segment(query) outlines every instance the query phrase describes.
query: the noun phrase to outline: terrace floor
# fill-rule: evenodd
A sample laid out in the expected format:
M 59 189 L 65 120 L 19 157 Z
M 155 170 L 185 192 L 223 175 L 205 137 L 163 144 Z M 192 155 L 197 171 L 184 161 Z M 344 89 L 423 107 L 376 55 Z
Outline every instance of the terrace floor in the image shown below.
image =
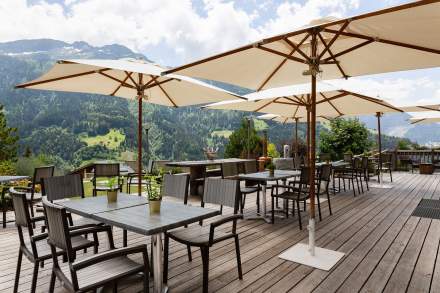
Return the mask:
M 243 268 L 243 280 L 238 279 L 237 274 L 234 245 L 231 241 L 212 247 L 210 257 L 210 292 L 376 292 L 440 292 L 440 261 L 439 259 L 440 221 L 410 216 L 421 198 L 440 199 L 440 174 L 422 175 L 406 173 L 394 173 L 394 187 L 390 189 L 372 189 L 368 192 L 354 197 L 351 191 L 332 196 L 333 215 L 329 217 L 327 204 L 323 204 L 323 221 L 317 223 L 317 245 L 346 253 L 343 259 L 329 272 L 319 270 L 280 259 L 278 255 L 296 243 L 307 241 L 307 230 L 299 231 L 297 218 L 277 219 L 275 225 L 267 224 L 262 221 L 246 220 L 239 222 L 238 228 L 240 239 Z M 201 292 L 201 258 L 199 253 L 193 253 L 193 261 L 188 263 L 185 246 L 171 242 L 170 269 L 168 284 L 171 292 Z M 12 223 L 5 229 L 0 229 L 0 292 L 12 292 L 19 239 Z M 29 292 L 32 270 L 31 265 L 24 257 L 19 292 Z M 40 272 L 37 292 L 47 292 L 50 273 L 51 263 L 47 263 Z M 141 282 L 120 285 L 120 292 L 136 292 L 140 290 Z M 149 239 L 129 232 L 129 244 L 149 243 Z M 117 244 L 121 245 L 123 235 L 119 229 L 115 229 L 115 239 Z M 248 212 L 255 211 L 254 200 L 248 199 Z M 65 292 L 58 281 L 56 292 Z M 303 223 L 306 223 L 306 213 L 303 213 Z

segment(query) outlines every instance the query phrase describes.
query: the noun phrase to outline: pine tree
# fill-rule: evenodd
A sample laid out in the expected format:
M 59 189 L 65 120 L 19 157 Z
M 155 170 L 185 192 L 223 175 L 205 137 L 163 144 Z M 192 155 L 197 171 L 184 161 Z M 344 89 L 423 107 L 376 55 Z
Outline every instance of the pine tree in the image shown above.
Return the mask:
M 0 161 L 14 160 L 17 156 L 18 144 L 18 139 L 19 139 L 16 128 L 12 128 L 7 126 L 7 122 L 3 110 L 4 106 L 0 104 Z

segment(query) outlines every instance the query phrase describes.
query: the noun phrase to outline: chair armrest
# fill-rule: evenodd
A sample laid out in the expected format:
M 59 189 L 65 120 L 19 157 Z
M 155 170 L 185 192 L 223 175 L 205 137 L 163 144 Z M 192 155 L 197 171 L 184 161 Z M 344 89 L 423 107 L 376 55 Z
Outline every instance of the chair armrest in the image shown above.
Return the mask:
M 92 233 L 107 232 L 111 231 L 111 227 L 106 225 L 99 226 L 97 225 L 83 225 L 76 228 L 75 226 L 71 227 L 70 228 L 70 236 L 72 237 L 79 236 Z
M 48 237 L 48 233 L 42 233 L 40 234 L 31 236 L 30 238 L 32 242 L 35 242 L 47 239 Z
M 45 216 L 38 216 L 36 217 L 32 217 L 31 216 L 30 221 L 33 223 L 41 221 L 45 221 L 46 220 Z
M 232 214 L 234 215 L 225 216 L 218 220 L 211 223 L 210 225 L 211 229 L 214 229 L 219 226 L 231 221 L 235 221 L 239 219 L 243 219 L 243 215 L 241 214 Z
M 109 250 L 105 252 L 90 256 L 79 261 L 74 262 L 71 266 L 74 271 L 80 270 L 87 267 L 113 258 L 125 256 L 132 254 L 140 253 L 147 254 L 148 252 L 147 245 L 142 244 L 144 245 L 140 245 Z M 144 264 L 147 265 L 149 264 Z

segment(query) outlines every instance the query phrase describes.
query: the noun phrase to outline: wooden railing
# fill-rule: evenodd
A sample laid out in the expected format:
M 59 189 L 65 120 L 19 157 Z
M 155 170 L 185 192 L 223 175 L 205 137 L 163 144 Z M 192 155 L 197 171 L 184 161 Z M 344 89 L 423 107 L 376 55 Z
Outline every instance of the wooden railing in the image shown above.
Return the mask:
M 411 162 L 416 162 L 429 163 L 438 164 L 440 161 L 440 150 L 396 150 L 388 152 L 392 154 L 393 168 L 396 169 L 402 169 L 403 166 Z

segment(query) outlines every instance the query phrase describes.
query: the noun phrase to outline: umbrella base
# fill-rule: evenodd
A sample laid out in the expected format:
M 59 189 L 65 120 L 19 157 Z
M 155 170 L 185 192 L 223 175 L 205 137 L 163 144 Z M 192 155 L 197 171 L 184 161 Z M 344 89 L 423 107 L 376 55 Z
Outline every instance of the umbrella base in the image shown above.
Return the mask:
M 298 243 L 282 253 L 278 256 L 283 259 L 305 265 L 315 268 L 323 270 L 328 271 L 339 262 L 339 261 L 344 255 L 344 253 L 323 248 L 315 247 L 315 254 L 313 257 L 310 253 L 308 244 Z

